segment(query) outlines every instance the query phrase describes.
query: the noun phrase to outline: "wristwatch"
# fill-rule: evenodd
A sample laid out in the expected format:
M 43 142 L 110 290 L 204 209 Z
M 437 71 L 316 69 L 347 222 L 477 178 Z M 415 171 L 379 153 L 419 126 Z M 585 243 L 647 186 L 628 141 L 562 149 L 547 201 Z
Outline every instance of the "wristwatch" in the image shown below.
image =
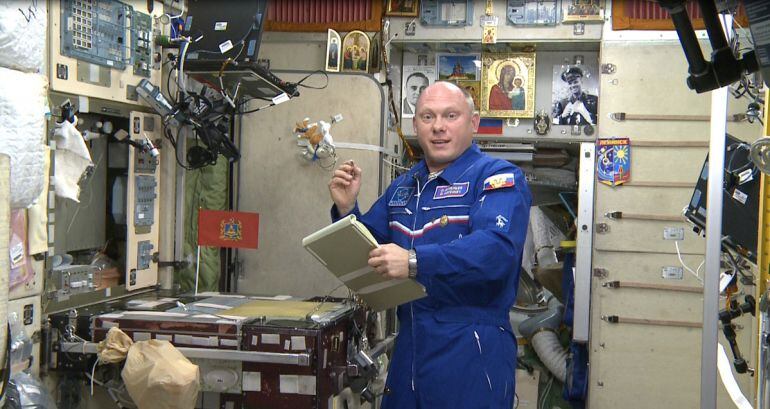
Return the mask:
M 408 277 L 412 279 L 415 279 L 417 275 L 417 257 L 415 249 L 410 249 L 408 253 Z

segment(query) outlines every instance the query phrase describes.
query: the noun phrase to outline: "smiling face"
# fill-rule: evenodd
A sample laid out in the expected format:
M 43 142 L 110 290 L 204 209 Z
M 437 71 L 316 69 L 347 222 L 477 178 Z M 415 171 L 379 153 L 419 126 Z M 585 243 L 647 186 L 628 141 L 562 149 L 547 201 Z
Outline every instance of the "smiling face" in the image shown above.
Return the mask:
M 442 82 L 437 82 L 427 88 L 419 98 L 416 114 L 413 120 L 413 124 L 429 170 L 433 172 L 444 169 L 462 154 L 472 144 L 473 134 L 478 128 L 480 118 L 478 113 L 474 113 L 465 95 L 460 88 L 453 84 Z
M 568 76 L 567 80 L 568 86 L 571 94 L 575 95 L 579 95 L 582 91 L 582 77 L 577 75 Z

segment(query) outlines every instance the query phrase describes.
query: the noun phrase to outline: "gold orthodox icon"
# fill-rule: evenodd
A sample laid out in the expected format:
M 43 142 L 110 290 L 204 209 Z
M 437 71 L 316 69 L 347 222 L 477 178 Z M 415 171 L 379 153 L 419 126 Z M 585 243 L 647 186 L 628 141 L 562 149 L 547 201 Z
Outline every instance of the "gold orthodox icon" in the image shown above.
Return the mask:
M 535 53 L 503 53 L 501 54 L 484 54 L 482 58 L 481 105 L 481 117 L 516 118 L 534 118 L 535 84 Z

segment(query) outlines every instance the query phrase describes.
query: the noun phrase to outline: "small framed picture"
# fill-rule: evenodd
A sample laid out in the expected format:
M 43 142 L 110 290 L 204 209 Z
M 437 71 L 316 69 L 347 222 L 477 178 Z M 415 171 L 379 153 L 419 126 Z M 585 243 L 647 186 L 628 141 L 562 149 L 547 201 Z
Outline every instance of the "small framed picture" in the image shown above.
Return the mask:
M 387 0 L 386 8 L 385 12 L 386 16 L 398 16 L 417 17 L 419 10 L 419 4 L 418 0 Z
M 598 118 L 598 96 L 599 86 L 597 65 L 589 64 L 581 64 L 577 65 L 555 65 L 553 70 L 552 97 L 552 120 L 555 125 L 596 125 Z
M 369 62 L 370 40 L 367 34 L 361 31 L 356 30 L 350 32 L 344 37 L 342 49 L 343 50 L 342 67 L 342 71 L 355 72 L 368 72 Z
M 418 98 L 422 91 L 435 81 L 436 75 L 435 66 L 408 65 L 403 67 L 401 102 L 401 106 L 402 118 L 410 118 L 414 117 Z
M 481 65 L 480 54 L 439 54 L 437 57 L 437 64 L 438 80 L 444 80 L 457 81 L 461 80 L 476 81 L 480 81 L 480 71 Z
M 327 33 L 327 40 L 326 63 L 325 67 L 326 71 L 331 72 L 340 72 L 340 60 L 339 56 L 340 52 L 341 37 L 335 30 L 329 29 Z
M 564 2 L 568 5 L 564 17 L 563 22 L 602 22 L 604 19 L 604 15 L 602 7 L 603 0 L 573 0 Z
M 481 117 L 510 118 L 534 118 L 535 68 L 535 53 L 499 53 L 497 54 L 486 54 L 482 55 L 481 106 Z
M 480 100 L 479 96 L 481 87 L 481 81 L 463 80 L 458 80 L 453 82 L 461 88 L 467 91 L 471 96 L 473 100 L 476 110 L 480 109 Z

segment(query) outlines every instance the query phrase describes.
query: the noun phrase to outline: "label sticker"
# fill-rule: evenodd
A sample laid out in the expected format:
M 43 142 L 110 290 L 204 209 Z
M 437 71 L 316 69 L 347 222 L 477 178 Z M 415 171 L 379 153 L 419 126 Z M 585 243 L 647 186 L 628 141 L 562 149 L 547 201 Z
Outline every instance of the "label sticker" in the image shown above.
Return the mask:
M 735 189 L 732 196 L 735 200 L 745 205 L 748 198 L 747 194 L 737 189 Z
M 233 47 L 231 40 L 227 40 L 226 42 L 220 44 L 219 47 L 221 53 L 224 53 L 232 49 Z
M 465 196 L 469 190 L 469 182 L 465 182 L 461 183 L 457 183 L 450 185 L 438 186 L 434 194 L 433 199 L 456 198 Z
M 224 31 L 227 29 L 228 23 L 229 22 L 215 22 L 214 29 L 216 31 Z

